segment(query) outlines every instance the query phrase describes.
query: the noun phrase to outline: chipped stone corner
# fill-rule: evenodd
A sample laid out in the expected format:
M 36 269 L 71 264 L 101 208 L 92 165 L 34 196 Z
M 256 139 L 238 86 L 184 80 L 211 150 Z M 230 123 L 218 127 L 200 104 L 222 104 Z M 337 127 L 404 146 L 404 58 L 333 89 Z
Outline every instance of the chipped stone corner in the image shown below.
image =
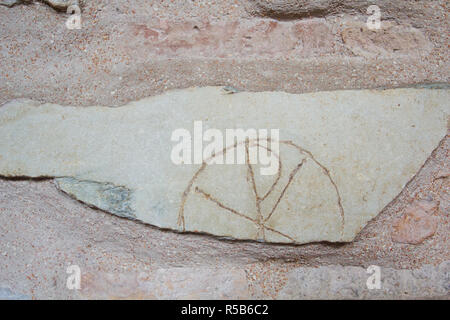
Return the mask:
M 55 178 L 55 183 L 58 188 L 70 196 L 90 206 L 113 214 L 122 217 L 132 219 L 136 219 L 136 216 L 132 207 L 132 191 L 125 187 L 121 186 L 117 186 L 111 183 L 105 183 L 85 180 L 81 180 L 71 177 Z

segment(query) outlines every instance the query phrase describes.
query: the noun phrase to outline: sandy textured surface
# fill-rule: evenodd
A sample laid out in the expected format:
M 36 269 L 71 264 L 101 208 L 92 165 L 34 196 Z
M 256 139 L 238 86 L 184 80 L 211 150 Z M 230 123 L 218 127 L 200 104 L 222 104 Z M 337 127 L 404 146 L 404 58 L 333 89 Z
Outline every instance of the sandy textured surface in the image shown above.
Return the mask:
M 409 10 L 398 10 L 395 5 L 381 6 L 382 18 L 389 20 L 377 36 L 363 28 L 367 17 L 364 8 L 316 12 L 289 19 L 248 9 L 249 2 L 215 1 L 190 3 L 185 1 L 163 2 L 134 1 L 132 5 L 124 1 L 86 1 L 83 10 L 83 28 L 77 31 L 65 29 L 66 16 L 41 3 L 10 8 L 0 6 L 0 103 L 23 97 L 41 101 L 72 105 L 119 105 L 174 88 L 213 85 L 229 85 L 247 91 L 279 90 L 297 93 L 321 90 L 405 86 L 420 83 L 449 82 L 448 36 L 449 32 L 448 5 L 446 1 L 396 1 L 391 3 L 408 3 Z M 436 266 L 450 259 L 449 240 L 449 146 L 450 140 L 447 136 L 403 192 L 363 229 L 354 242 L 347 244 L 320 243 L 298 246 L 276 245 L 218 240 L 208 236 L 180 234 L 151 227 L 88 208 L 57 191 L 52 180 L 0 180 L 0 286 L 31 297 L 76 297 L 77 293 L 66 289 L 66 266 L 77 263 L 85 274 L 143 272 L 154 269 L 179 267 L 190 268 L 219 266 L 222 270 L 243 269 L 253 297 L 278 297 L 277 293 L 286 286 L 286 274 L 297 267 L 326 265 L 367 266 L 371 264 L 398 269 L 416 269 L 428 264 Z M 408 205 L 421 198 L 440 202 L 436 214 L 438 221 L 436 232 L 418 245 L 392 242 L 393 227 Z M 234 40 L 225 30 L 238 30 L 242 41 Z M 247 42 L 249 55 L 243 51 L 233 54 Z M 267 37 L 278 40 L 267 49 Z M 215 41 L 205 41 L 202 32 Z M 273 37 L 269 33 L 283 31 Z M 192 36 L 199 29 L 200 36 Z

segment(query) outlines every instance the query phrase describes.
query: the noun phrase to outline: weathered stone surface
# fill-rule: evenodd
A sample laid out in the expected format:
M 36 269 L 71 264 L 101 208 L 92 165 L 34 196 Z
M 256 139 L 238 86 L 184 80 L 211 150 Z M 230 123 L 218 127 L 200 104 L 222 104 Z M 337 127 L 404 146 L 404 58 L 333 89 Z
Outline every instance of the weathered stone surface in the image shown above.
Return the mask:
M 60 180 L 59 187 L 83 201 L 110 212 L 119 199 L 126 199 L 127 204 L 116 208 L 131 208 L 136 218 L 156 226 L 184 231 L 204 232 L 220 236 L 276 242 L 351 241 L 364 225 L 395 197 L 418 170 L 447 131 L 448 103 L 448 89 L 411 89 L 346 91 L 293 95 L 279 92 L 223 94 L 218 86 L 174 91 L 117 108 L 94 107 L 86 108 L 64 107 L 21 100 L 4 105 L 0 110 L 0 135 L 8 138 L 0 140 L 0 174 L 5 176 L 56 177 L 72 177 L 83 182 Z M 281 141 L 279 154 L 281 165 L 276 176 L 261 176 L 249 165 L 174 165 L 170 158 L 172 146 L 171 133 L 178 128 L 191 129 L 195 120 L 202 120 L 207 127 L 223 130 L 230 128 L 279 128 Z M 111 185 L 123 187 L 131 191 L 128 195 L 104 193 Z
M 427 238 L 431 236 L 436 232 L 438 220 L 435 215 L 437 208 L 438 210 L 439 203 L 435 201 L 421 200 L 420 201 L 416 201 L 406 208 L 404 215 L 396 223 L 393 228 L 393 233 L 392 237 L 393 241 L 402 243 L 417 244 L 421 243 Z
M 0 47 L 0 56 L 3 62 L 0 71 L 0 104 L 16 98 L 27 97 L 41 101 L 70 105 L 120 105 L 168 90 L 195 86 L 230 85 L 245 91 L 284 91 L 295 93 L 356 88 L 395 87 L 424 82 L 448 82 L 447 35 L 448 24 L 445 1 L 384 1 L 382 5 L 382 26 L 388 21 L 405 27 L 414 26 L 434 47 L 425 59 L 413 50 L 406 56 L 398 50 L 387 56 L 357 55 L 343 42 L 341 33 L 349 21 L 366 21 L 368 4 L 358 0 L 349 5 L 349 10 L 362 3 L 362 11 L 355 10 L 349 15 L 331 15 L 324 18 L 300 19 L 284 21 L 253 17 L 233 1 L 212 1 L 208 6 L 198 3 L 189 4 L 182 0 L 157 3 L 150 6 L 146 0 L 136 0 L 131 4 L 122 0 L 99 0 L 83 2 L 82 27 L 80 33 L 66 28 L 66 15 L 61 15 L 43 5 L 6 7 L 0 7 L 0 31 L 3 43 Z M 159 32 L 161 39 L 145 38 L 145 27 Z M 227 32 L 233 24 L 246 34 L 237 33 L 234 38 Z M 365 34 L 355 33 L 354 43 L 364 43 Z M 256 25 L 255 37 L 241 39 L 241 35 L 250 36 L 247 31 Z M 193 47 L 177 47 L 182 39 Z M 278 22 L 277 29 L 268 28 L 271 22 Z M 300 34 L 296 33 L 294 26 L 300 26 Z M 51 75 L 42 72 L 44 65 Z M 300 41 L 291 46 L 295 38 Z M 240 42 L 249 46 L 239 46 Z
M 43 1 L 52 7 L 59 10 L 65 10 L 71 5 L 78 5 L 80 1 L 76 0 L 45 0 Z
M 20 0 L 0 0 L 0 5 L 2 5 L 10 7 L 21 2 Z
M 419 14 L 423 12 L 423 8 L 438 7 L 441 3 L 434 0 L 424 0 L 419 2 L 407 1 L 379 0 L 378 1 L 366 0 L 269 0 L 249 0 L 245 3 L 248 12 L 253 15 L 269 17 L 276 19 L 295 19 L 313 17 L 324 17 L 342 14 L 362 15 L 366 15 L 368 7 L 372 5 L 376 5 L 380 8 L 381 14 L 381 18 L 390 20 L 405 16 L 411 18 L 411 16 Z
M 161 268 L 150 272 L 130 273 L 107 273 L 91 272 L 83 275 L 81 284 L 80 297 L 91 299 L 204 299 L 249 299 L 250 295 L 248 287 L 248 283 L 245 271 L 241 268 L 213 268 L 207 267 L 185 268 Z
M 356 55 L 372 58 L 383 56 L 388 57 L 400 56 L 425 55 L 431 51 L 432 46 L 420 30 L 410 26 L 400 25 L 396 23 L 385 21 L 382 23 L 379 30 L 369 30 L 365 22 L 353 21 L 347 21 L 343 27 L 342 38 L 346 46 Z
M 415 270 L 398 270 L 390 268 L 380 268 L 380 288 L 368 289 L 366 283 L 370 275 L 365 268 L 349 266 L 325 266 L 317 268 L 298 268 L 288 272 L 286 285 L 276 298 L 283 299 L 395 299 L 439 298 L 448 299 L 450 288 L 450 262 L 446 261 L 437 266 L 427 265 Z
M 314 1 L 304 0 L 250 0 L 249 10 L 255 14 L 277 18 L 295 18 L 309 16 L 324 16 L 340 10 L 335 10 L 339 8 L 343 9 L 344 1 L 336 0 L 318 0 Z M 362 5 L 367 5 L 368 1 L 358 1 L 363 3 L 357 3 L 357 1 L 352 1 L 354 3 L 353 8 L 358 8 Z
M 6 287 L 0 287 L 0 300 L 31 300 L 31 297 L 18 293 L 13 292 L 10 288 Z
M 65 10 L 71 5 L 79 5 L 79 1 L 77 0 L 42 0 L 42 3 L 43 2 L 58 10 Z M 28 3 L 30 3 L 34 0 L 0 0 L 0 5 L 4 5 L 10 7 L 11 7 L 17 4 Z
M 124 28 L 129 29 L 133 36 L 131 40 L 128 33 L 111 35 L 121 48 L 127 51 L 131 49 L 136 50 L 138 55 L 143 52 L 156 58 L 163 56 L 172 57 L 207 57 L 216 56 L 222 58 L 243 58 L 247 59 L 258 56 L 260 58 L 289 58 L 293 59 L 300 56 L 311 56 L 315 54 L 321 54 L 328 55 L 336 52 L 335 36 L 329 26 L 324 19 L 313 19 L 305 21 L 284 22 L 265 19 L 252 20 L 218 21 L 200 21 L 196 20 L 174 21 L 168 21 L 161 19 L 154 19 L 127 23 Z
M 443 168 L 439 171 L 437 176 L 436 179 L 445 179 L 449 177 L 450 175 L 450 168 L 446 167 L 447 168 Z
M 274 271 L 267 268 L 262 269 L 263 275 L 250 266 L 240 266 L 236 267 L 225 265 L 217 267 L 206 266 L 189 268 L 183 267 L 160 268 L 137 272 L 108 272 L 93 270 L 81 272 L 81 288 L 70 298 L 81 299 L 268 299 L 425 299 L 448 299 L 450 288 L 450 260 L 437 265 L 426 265 L 414 270 L 408 270 L 380 267 L 380 286 L 369 289 L 367 282 L 373 271 L 367 273 L 367 267 L 332 265 L 313 268 L 309 267 L 286 267 L 280 278 L 266 274 Z

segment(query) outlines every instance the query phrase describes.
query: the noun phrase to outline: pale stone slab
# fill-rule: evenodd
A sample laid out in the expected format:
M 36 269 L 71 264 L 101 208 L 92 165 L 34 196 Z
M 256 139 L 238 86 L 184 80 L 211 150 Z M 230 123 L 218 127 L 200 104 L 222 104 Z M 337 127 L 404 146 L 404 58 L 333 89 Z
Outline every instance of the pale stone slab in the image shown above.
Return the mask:
M 450 95 L 447 89 L 424 89 L 362 90 L 325 92 L 296 95 L 279 92 L 239 93 L 226 94 L 217 86 L 172 91 L 116 108 L 100 107 L 66 107 L 23 100 L 14 101 L 0 107 L 0 176 L 57 177 L 59 188 L 83 202 L 118 215 L 140 220 L 155 226 L 183 231 L 203 232 L 226 237 L 274 242 L 303 243 L 318 241 L 351 241 L 370 219 L 376 216 L 402 189 L 417 172 L 447 131 Z M 174 130 L 184 128 L 192 132 L 194 121 L 202 121 L 204 128 L 216 128 L 224 132 L 228 128 L 280 129 L 280 169 L 276 175 L 261 176 L 257 165 L 175 165 L 170 158 L 173 145 L 171 135 Z

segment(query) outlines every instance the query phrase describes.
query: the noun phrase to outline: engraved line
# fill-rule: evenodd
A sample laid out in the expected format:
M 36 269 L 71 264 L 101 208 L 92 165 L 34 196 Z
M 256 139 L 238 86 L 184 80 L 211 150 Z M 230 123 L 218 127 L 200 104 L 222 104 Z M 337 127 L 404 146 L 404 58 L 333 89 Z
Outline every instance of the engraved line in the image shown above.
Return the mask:
M 292 146 L 293 146 L 302 152 L 308 154 L 315 163 L 320 166 L 327 176 L 334 187 L 338 198 L 338 204 L 340 212 L 341 220 L 341 236 L 343 235 L 345 223 L 345 219 L 344 210 L 342 205 L 342 201 L 337 185 L 334 180 L 333 180 L 329 171 L 329 170 L 316 160 L 312 153 L 305 149 L 295 144 L 291 141 L 289 140 L 285 140 L 287 141 L 282 141 L 280 142 L 288 144 Z
M 247 140 L 245 145 L 246 159 L 247 165 L 247 169 L 250 174 L 252 188 L 254 192 L 256 199 L 256 203 L 259 198 L 257 191 L 253 169 L 250 163 L 249 159 L 249 155 L 248 140 Z
M 185 224 L 184 209 L 186 200 L 189 193 L 195 180 L 201 172 L 205 169 L 207 163 L 203 163 L 201 167 L 194 175 L 190 181 L 188 185 L 188 186 L 183 193 L 182 197 L 182 201 L 180 206 L 177 224 L 182 226 L 182 231 L 186 231 L 185 228 Z
M 195 191 L 198 193 L 202 194 L 207 200 L 211 201 L 220 207 L 232 213 L 242 217 L 251 221 L 255 223 L 257 223 L 257 221 L 235 210 L 231 208 L 226 206 L 221 203 L 216 199 L 201 189 L 197 187 L 196 186 Z
M 280 155 L 276 155 L 278 159 L 279 166 L 278 167 L 277 177 L 275 181 L 267 192 L 263 197 L 259 197 L 259 198 L 261 201 L 261 202 L 265 200 L 275 188 L 279 181 L 280 181 L 282 169 L 282 163 L 280 157 Z M 263 148 L 264 148 L 270 152 L 272 153 L 274 152 L 270 149 L 272 148 L 262 146 L 258 144 L 256 145 Z
M 267 229 L 268 229 L 268 230 L 278 234 L 287 238 L 293 242 L 295 242 L 295 240 L 289 236 L 285 234 L 270 227 L 266 226 L 263 227 Z
M 256 237 L 258 237 L 259 230 L 260 232 L 261 230 L 263 239 L 265 242 L 265 235 L 264 228 L 262 224 L 262 215 L 260 205 L 260 199 L 258 195 L 256 185 L 255 178 L 252 165 L 250 164 L 249 151 L 249 143 L 248 138 L 245 143 L 246 159 L 247 165 L 247 169 L 250 176 L 251 180 L 252 187 L 255 195 L 255 201 L 257 212 L 257 219 L 258 231 Z
M 303 159 L 291 172 L 289 176 L 289 179 L 286 185 L 280 195 L 278 199 L 267 218 L 264 221 L 264 223 L 271 218 L 277 207 L 284 195 L 287 189 L 291 183 L 295 175 L 303 165 L 305 163 L 306 159 Z

